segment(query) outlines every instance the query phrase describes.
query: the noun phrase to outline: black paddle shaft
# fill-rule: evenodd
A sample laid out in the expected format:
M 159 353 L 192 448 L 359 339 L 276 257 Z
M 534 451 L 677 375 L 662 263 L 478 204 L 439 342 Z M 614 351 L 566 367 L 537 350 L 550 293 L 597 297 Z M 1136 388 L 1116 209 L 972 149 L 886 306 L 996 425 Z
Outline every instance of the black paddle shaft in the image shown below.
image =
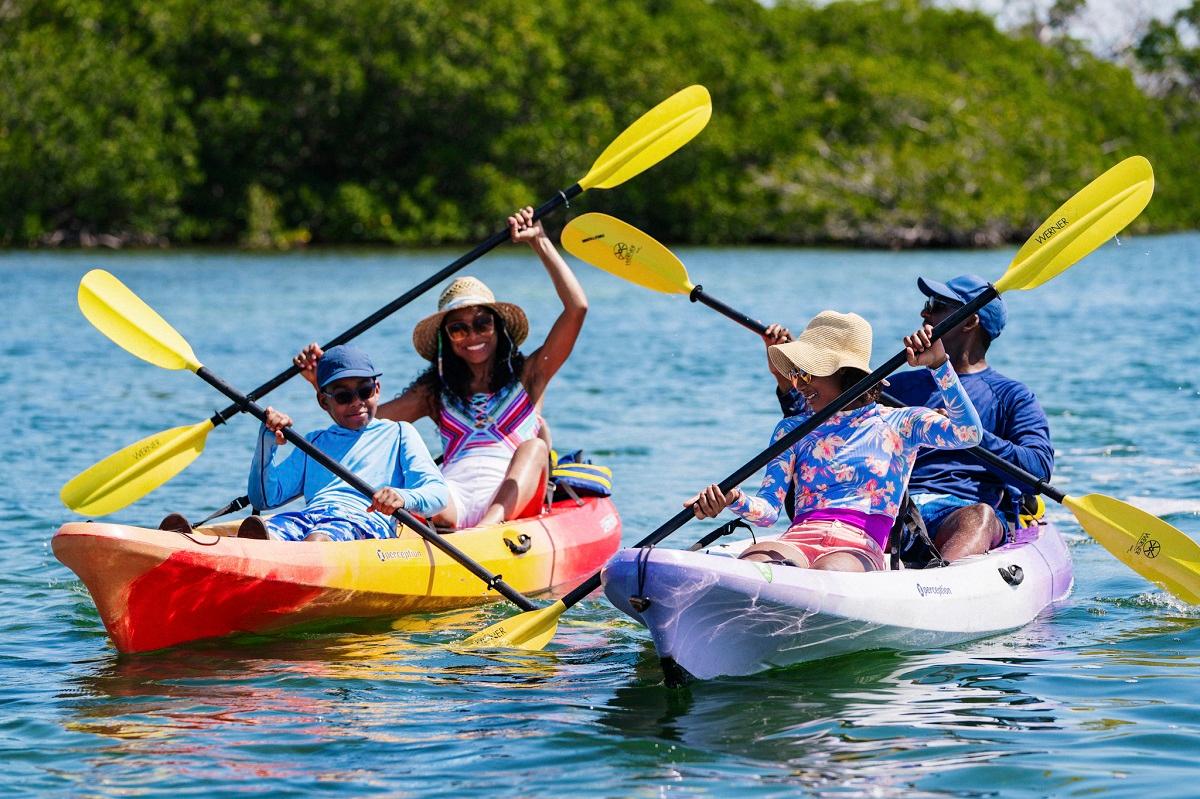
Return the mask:
M 965 451 L 994 469 L 1018 480 L 1034 489 L 1038 492 L 1061 504 L 1067 496 L 1050 484 L 1040 479 L 1035 475 L 1003 459 L 989 451 L 977 446 Z
M 884 364 L 842 393 L 823 409 L 815 413 L 803 423 L 777 441 L 718 484 L 722 492 L 727 492 L 744 482 L 779 455 L 808 435 L 830 418 L 907 362 L 906 351 L 901 351 Z M 994 286 L 990 285 L 981 294 L 957 309 L 933 329 L 931 339 L 937 340 L 955 328 L 989 302 L 1000 295 Z M 668 521 L 636 544 L 635 548 L 655 545 L 680 528 L 694 517 L 692 508 L 684 508 Z M 569 608 L 601 585 L 601 573 L 597 573 L 563 597 L 561 601 Z
M 759 321 L 747 316 L 721 301 L 704 292 L 702 285 L 695 285 L 689 295 L 689 299 L 693 302 L 699 302 L 715 310 L 730 319 L 760 335 L 765 334 L 767 328 Z
M 481 580 L 490 588 L 496 591 L 525 611 L 538 609 L 536 605 L 503 581 L 502 577 L 491 573 L 431 528 L 422 523 L 402 508 L 395 511 L 392 515 L 427 541 L 440 549 Z M 370 499 L 375 495 L 375 489 L 318 449 L 288 426 L 281 431 L 286 439 L 332 473 Z M 196 372 L 198 376 L 235 402 L 236 409 L 247 411 L 265 424 L 267 416 L 266 411 L 249 397 L 242 394 L 205 368 L 201 366 Z
M 326 349 L 348 342 L 405 306 L 435 285 L 511 238 L 508 228 L 495 233 L 482 243 L 441 270 L 415 286 L 352 327 L 327 342 L 322 349 Z M 569 201 L 583 192 L 582 187 L 577 183 L 559 192 L 535 210 L 533 218 L 537 221 L 561 206 L 568 205 Z M 295 364 L 246 394 L 250 401 L 257 401 L 299 373 L 300 369 Z M 223 423 L 247 407 L 236 401 L 210 418 L 214 426 Z

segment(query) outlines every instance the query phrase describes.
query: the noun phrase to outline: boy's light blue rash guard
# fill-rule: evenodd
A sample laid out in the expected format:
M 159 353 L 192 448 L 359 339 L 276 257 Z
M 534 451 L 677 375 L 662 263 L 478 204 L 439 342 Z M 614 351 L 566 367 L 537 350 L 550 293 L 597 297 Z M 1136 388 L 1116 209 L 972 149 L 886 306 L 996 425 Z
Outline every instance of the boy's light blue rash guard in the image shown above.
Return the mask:
M 358 431 L 336 425 L 306 434 L 305 439 L 376 489 L 388 486 L 398 489 L 407 510 L 427 517 L 443 509 L 448 501 L 448 489 L 425 444 L 410 423 L 375 419 Z M 295 448 L 280 464 L 273 461 L 277 446 L 273 433 L 263 426 L 260 431 L 248 482 L 248 494 L 255 508 L 265 509 L 281 506 L 303 492 L 307 509 L 320 509 L 336 515 L 366 518 L 382 538 L 394 536 L 393 518 L 377 512 L 365 514 L 371 500 Z

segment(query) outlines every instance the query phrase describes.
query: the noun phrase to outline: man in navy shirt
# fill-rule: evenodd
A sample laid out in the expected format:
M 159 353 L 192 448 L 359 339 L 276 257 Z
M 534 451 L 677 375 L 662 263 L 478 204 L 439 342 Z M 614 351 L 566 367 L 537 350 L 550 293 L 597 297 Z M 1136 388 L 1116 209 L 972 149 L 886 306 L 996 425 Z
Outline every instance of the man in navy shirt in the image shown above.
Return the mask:
M 1001 334 L 1008 317 L 1003 297 L 993 300 L 941 339 L 945 349 L 985 428 L 981 447 L 1047 481 L 1054 463 L 1047 418 L 1030 388 L 991 369 L 985 356 L 993 340 Z M 985 551 L 1004 542 L 1007 530 L 1015 525 L 1023 486 L 1007 481 L 962 450 L 923 450 L 917 457 L 907 490 L 943 558 L 951 561 Z M 927 299 L 921 315 L 925 322 L 934 326 L 987 288 L 987 280 L 968 273 L 942 283 L 918 277 L 918 287 Z M 890 376 L 887 394 L 906 405 L 938 408 L 937 390 L 927 370 L 913 370 Z M 906 560 L 926 561 L 931 553 L 921 552 L 920 542 L 904 540 L 901 547 Z M 764 339 L 770 344 L 790 339 L 785 329 L 772 325 Z M 780 399 L 785 415 L 793 414 L 792 397 L 781 393 Z

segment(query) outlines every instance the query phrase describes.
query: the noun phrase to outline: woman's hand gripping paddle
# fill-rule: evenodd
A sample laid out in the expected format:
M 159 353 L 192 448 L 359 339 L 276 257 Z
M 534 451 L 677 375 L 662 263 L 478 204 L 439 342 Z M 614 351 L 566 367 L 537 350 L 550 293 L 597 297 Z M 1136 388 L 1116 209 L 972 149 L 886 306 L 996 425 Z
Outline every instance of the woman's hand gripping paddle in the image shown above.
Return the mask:
M 89 321 L 108 338 L 132 354 L 164 369 L 192 371 L 242 408 L 265 423 L 266 410 L 212 373 L 197 360 L 188 342 L 156 312 L 116 278 L 103 270 L 93 270 L 83 277 L 79 291 L 81 309 Z M 534 610 L 537 606 L 430 528 L 401 508 L 391 515 L 448 555 L 490 587 L 525 611 Z M 318 463 L 370 499 L 375 493 L 375 489 L 316 448 L 288 426 L 282 430 L 284 437 Z M 150 460 L 158 458 L 162 449 L 150 445 L 143 458 Z M 177 451 L 172 451 L 167 457 L 178 457 Z M 198 439 L 202 447 L 203 434 Z
M 1200 545 L 1180 530 L 1162 520 L 1120 500 L 1103 495 L 1090 494 L 1078 499 L 1067 495 L 1023 469 L 1004 460 L 979 446 L 964 451 L 998 472 L 1019 481 L 1070 509 L 1083 529 L 1126 566 L 1185 602 L 1200 604 Z M 683 264 L 665 247 L 649 235 L 613 217 L 592 213 L 573 219 L 563 231 L 563 246 L 576 257 L 636 284 L 663 293 L 688 294 L 694 290 Z M 717 301 L 704 302 L 745 327 L 763 336 L 767 329 L 763 324 Z
M 939 339 L 1004 291 L 1033 289 L 1053 278 L 1126 227 L 1147 204 L 1153 192 L 1153 172 L 1146 158 L 1132 157 L 1111 168 L 1062 205 L 1018 252 L 1002 279 L 956 311 L 934 328 L 933 339 Z M 464 640 L 460 646 L 541 649 L 554 635 L 559 617 L 602 584 L 599 572 L 550 606 L 502 621 Z M 903 350 L 718 484 L 723 492 L 739 485 L 906 362 Z M 588 251 L 603 254 L 601 268 L 619 275 L 640 275 L 639 284 L 648 286 L 646 274 L 653 273 L 656 285 L 691 286 L 681 265 L 673 256 L 645 261 L 646 269 L 636 268 L 628 257 L 630 240 L 607 241 L 603 239 L 582 240 L 606 231 L 585 228 L 579 242 L 599 245 Z M 692 509 L 684 509 L 634 546 L 641 547 L 655 545 L 693 518 Z M 574 253 L 572 246 L 564 242 L 565 248 Z M 612 255 L 625 264 L 615 263 Z
M 208 432 L 244 409 L 235 402 L 205 421 L 156 433 L 112 455 L 76 476 L 61 490 L 63 504 L 78 513 L 95 516 L 111 513 L 141 498 L 185 469 L 203 450 Z M 612 189 L 661 161 L 695 137 L 706 125 L 712 114 L 711 100 L 705 87 L 694 85 L 680 91 L 648 111 L 610 143 L 581 180 L 558 193 L 534 211 L 534 220 L 541 218 L 588 189 Z M 507 228 L 494 234 L 485 242 L 325 344 L 323 350 L 347 342 L 411 302 L 416 297 L 510 238 Z M 294 364 L 246 395 L 255 402 L 299 373 Z M 85 300 L 81 287 L 80 306 Z

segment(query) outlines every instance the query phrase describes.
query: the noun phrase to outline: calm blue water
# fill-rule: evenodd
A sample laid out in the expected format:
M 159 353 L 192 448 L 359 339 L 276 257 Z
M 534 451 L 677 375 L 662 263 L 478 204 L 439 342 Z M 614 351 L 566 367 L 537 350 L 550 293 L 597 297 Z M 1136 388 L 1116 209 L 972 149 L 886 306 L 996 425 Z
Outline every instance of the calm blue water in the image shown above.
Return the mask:
M 286 255 L 41 253 L 0 254 L 0 275 L 9 297 L 0 324 L 4 428 L 0 537 L 5 555 L 0 632 L 0 794 L 52 796 L 206 796 L 231 793 L 297 796 L 856 796 L 1195 795 L 1200 726 L 1200 610 L 1181 607 L 1110 557 L 1057 505 L 1049 512 L 1072 538 L 1077 584 L 1070 599 L 1021 631 L 950 650 L 872 654 L 749 678 L 665 689 L 648 636 L 598 598 L 577 606 L 547 652 L 491 657 L 452 654 L 444 645 L 509 613 L 501 606 L 335 632 L 225 641 L 125 659 L 115 655 L 83 586 L 51 556 L 49 537 L 70 515 L 56 500 L 61 483 L 102 457 L 151 432 L 201 420 L 226 403 L 193 375 L 161 371 L 122 352 L 88 325 L 74 306 L 78 279 L 95 265 L 112 270 L 178 328 L 209 368 L 246 390 L 283 368 L 300 343 L 330 338 L 453 258 L 454 253 L 321 253 Z M 1011 325 L 993 349 L 993 365 L 1033 385 L 1050 415 L 1059 461 L 1054 483 L 1070 494 L 1101 492 L 1138 503 L 1192 534 L 1200 534 L 1199 234 L 1113 242 L 1042 289 L 1010 295 Z M 727 475 L 763 446 L 778 414 L 758 339 L 684 297 L 652 294 L 580 265 L 592 309 L 575 355 L 553 384 L 546 407 L 560 445 L 585 447 L 615 469 L 627 543 L 643 537 L 700 486 Z M 776 249 L 682 249 L 678 253 L 709 293 L 755 316 L 796 327 L 823 307 L 861 312 L 876 325 L 877 362 L 918 322 L 915 275 L 1002 274 L 1011 252 L 875 253 Z M 199 517 L 240 493 L 256 426 L 245 416 L 210 435 L 204 455 L 179 477 L 115 518 L 151 527 L 169 509 Z M 469 270 L 527 309 L 538 341 L 556 313 L 551 284 L 529 253 L 507 247 Z M 436 302 L 432 293 L 360 339 L 384 370 L 385 390 L 400 390 L 420 367 L 409 341 L 412 327 Z M 307 389 L 295 381 L 270 397 L 305 429 L 324 423 Z M 686 546 L 706 529 L 693 524 L 669 540 Z

